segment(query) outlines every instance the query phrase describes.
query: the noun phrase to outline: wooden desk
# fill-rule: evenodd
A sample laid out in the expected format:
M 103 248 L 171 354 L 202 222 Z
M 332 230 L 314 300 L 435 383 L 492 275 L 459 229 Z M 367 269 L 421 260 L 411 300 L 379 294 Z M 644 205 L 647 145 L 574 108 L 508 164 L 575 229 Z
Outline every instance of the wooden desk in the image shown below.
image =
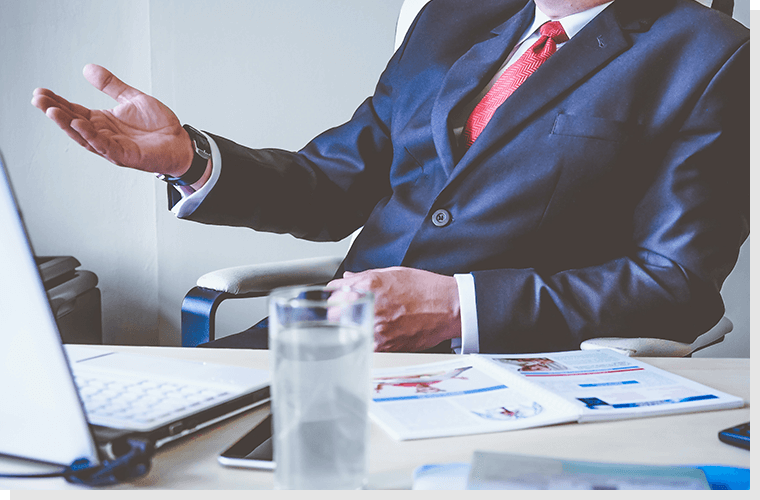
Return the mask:
M 401 442 L 395 441 L 373 423 L 370 443 L 369 489 L 410 489 L 413 470 L 420 465 L 433 463 L 469 462 L 475 450 L 495 451 L 578 460 L 655 464 L 750 466 L 750 452 L 721 443 L 716 436 L 720 430 L 750 420 L 750 359 L 720 359 L 698 358 L 684 359 L 648 358 L 650 364 L 745 399 L 745 408 L 620 421 L 562 425 L 518 431 Z M 267 489 L 273 487 L 272 473 L 222 467 L 217 461 L 218 454 L 246 433 L 268 413 L 268 405 L 222 423 L 195 435 L 167 445 L 156 454 L 150 474 L 138 481 L 122 485 L 115 488 L 238 489 Z M 259 351 L 157 347 L 113 347 L 115 349 L 151 355 L 170 355 L 182 358 L 255 367 L 268 367 L 268 353 Z M 418 364 L 446 359 L 453 355 L 409 354 L 375 354 L 375 368 Z M 0 489 L 52 489 L 75 488 L 62 479 L 0 481 Z

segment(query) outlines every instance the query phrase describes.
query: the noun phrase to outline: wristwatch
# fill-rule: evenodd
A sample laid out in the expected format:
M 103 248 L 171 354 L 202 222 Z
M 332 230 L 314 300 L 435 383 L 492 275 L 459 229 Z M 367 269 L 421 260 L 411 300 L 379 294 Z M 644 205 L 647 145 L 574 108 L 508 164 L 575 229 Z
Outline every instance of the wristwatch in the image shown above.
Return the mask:
M 179 177 L 174 177 L 164 174 L 157 174 L 158 178 L 170 184 L 177 186 L 186 186 L 191 185 L 198 181 L 204 175 L 208 161 L 211 157 L 211 150 L 210 145 L 206 137 L 199 131 L 186 123 L 183 127 L 188 133 L 193 144 L 194 150 L 194 156 L 190 167 L 184 174 Z

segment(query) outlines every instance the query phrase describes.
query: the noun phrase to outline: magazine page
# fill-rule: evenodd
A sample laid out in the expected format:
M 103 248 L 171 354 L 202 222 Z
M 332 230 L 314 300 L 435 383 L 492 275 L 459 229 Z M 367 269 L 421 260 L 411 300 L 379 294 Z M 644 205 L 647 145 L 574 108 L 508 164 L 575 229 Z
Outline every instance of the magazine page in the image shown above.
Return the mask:
M 575 351 L 521 355 L 476 355 L 503 369 L 507 370 L 564 398 L 579 408 L 580 417 L 577 421 L 601 420 L 649 415 L 667 414 L 723 408 L 743 407 L 743 400 L 652 366 L 636 358 L 631 358 L 613 351 L 603 350 Z
M 578 418 L 577 410 L 563 400 L 552 395 L 542 395 L 542 391 L 531 392 L 519 389 L 509 382 L 509 375 L 503 373 L 498 377 L 477 366 L 478 360 L 470 356 L 464 356 L 456 360 L 399 368 L 377 370 L 373 371 L 373 389 L 369 415 L 395 439 L 401 440 L 504 431 L 574 421 Z

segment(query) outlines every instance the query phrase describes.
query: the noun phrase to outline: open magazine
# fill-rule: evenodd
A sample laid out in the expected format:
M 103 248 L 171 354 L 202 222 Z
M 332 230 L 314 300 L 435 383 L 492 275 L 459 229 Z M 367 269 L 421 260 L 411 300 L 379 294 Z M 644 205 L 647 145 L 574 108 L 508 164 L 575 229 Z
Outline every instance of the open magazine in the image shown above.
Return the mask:
M 401 440 L 506 431 L 562 423 L 617 419 L 741 407 L 745 404 L 742 399 L 710 388 L 610 350 L 594 350 L 520 355 L 466 355 L 453 360 L 409 367 L 375 370 L 373 374 L 373 391 L 369 415 L 395 439 Z

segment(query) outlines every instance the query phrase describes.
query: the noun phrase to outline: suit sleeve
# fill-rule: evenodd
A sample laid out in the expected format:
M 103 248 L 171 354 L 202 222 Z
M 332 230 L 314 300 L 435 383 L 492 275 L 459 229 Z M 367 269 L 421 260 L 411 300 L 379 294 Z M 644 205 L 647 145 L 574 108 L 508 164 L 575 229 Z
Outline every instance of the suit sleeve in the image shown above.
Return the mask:
M 339 241 L 362 226 L 377 203 L 391 193 L 389 175 L 393 154 L 390 136 L 392 75 L 409 37 L 409 34 L 388 64 L 380 78 L 373 95 L 364 101 L 347 123 L 322 133 L 300 151 L 293 152 L 276 149 L 251 149 L 210 133 L 221 152 L 224 168 L 216 185 L 203 202 L 188 218 L 203 223 L 250 227 L 256 230 L 291 234 L 297 237 L 317 241 Z
M 363 224 L 376 200 L 388 189 L 387 173 L 385 182 L 377 182 L 388 169 L 390 143 L 374 111 L 373 101 L 370 97 L 357 111 L 353 118 L 345 125 L 327 132 L 313 141 L 306 151 L 294 152 L 275 149 L 250 149 L 218 136 L 211 134 L 221 152 L 223 169 L 215 186 L 200 205 L 188 218 L 202 223 L 249 227 L 256 230 L 280 233 L 290 233 L 297 237 L 317 241 L 337 241 L 347 236 Z M 352 151 L 343 149 L 329 135 L 340 135 L 347 144 L 352 141 L 361 142 L 362 162 L 355 161 Z
M 603 336 L 652 337 L 690 342 L 717 323 L 724 311 L 719 288 L 735 264 L 739 249 L 749 232 L 749 45 L 748 41 L 726 62 L 694 104 L 664 153 L 653 180 L 632 214 L 632 240 L 628 254 L 599 265 L 547 274 L 531 269 L 506 269 L 475 272 L 481 352 L 527 352 L 545 349 L 548 344 L 554 349 L 576 349 L 584 339 Z

